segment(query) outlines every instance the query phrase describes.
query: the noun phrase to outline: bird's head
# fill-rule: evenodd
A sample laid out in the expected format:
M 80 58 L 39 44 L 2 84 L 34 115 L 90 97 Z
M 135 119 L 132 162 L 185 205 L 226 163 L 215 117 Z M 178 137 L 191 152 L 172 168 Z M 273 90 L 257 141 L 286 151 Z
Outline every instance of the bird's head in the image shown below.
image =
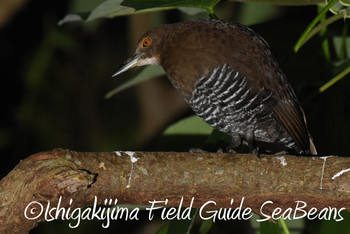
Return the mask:
M 160 51 L 167 36 L 167 28 L 165 24 L 149 31 L 144 34 L 138 42 L 135 50 L 132 56 L 123 63 L 114 74 L 113 77 L 118 75 L 132 68 L 137 66 L 152 65 L 160 65 Z

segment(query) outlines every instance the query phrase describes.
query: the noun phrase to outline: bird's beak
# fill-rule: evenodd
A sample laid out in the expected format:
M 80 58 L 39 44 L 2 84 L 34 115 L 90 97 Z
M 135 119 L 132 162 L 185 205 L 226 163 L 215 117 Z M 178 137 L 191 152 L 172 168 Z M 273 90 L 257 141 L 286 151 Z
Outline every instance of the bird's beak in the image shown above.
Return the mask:
M 114 77 L 136 66 L 137 66 L 137 64 L 141 55 L 142 54 L 134 54 L 134 56 L 125 61 L 117 70 L 112 76 L 113 77 Z

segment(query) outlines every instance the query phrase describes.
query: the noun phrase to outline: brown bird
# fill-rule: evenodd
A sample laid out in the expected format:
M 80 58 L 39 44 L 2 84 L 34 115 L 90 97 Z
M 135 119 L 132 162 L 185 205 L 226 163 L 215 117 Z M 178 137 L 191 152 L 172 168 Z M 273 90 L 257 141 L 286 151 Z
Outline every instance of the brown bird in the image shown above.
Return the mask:
M 171 82 L 197 115 L 214 128 L 228 134 L 232 137 L 232 147 L 236 149 L 243 141 L 248 144 L 251 150 L 258 149 L 267 152 L 272 152 L 286 151 L 297 154 L 317 154 L 316 149 L 307 128 L 304 112 L 291 86 L 275 60 L 266 42 L 255 32 L 246 26 L 225 21 L 213 20 L 198 20 L 159 26 L 145 33 L 139 41 L 132 57 L 123 64 L 113 76 L 117 75 L 133 67 L 154 64 L 162 66 Z

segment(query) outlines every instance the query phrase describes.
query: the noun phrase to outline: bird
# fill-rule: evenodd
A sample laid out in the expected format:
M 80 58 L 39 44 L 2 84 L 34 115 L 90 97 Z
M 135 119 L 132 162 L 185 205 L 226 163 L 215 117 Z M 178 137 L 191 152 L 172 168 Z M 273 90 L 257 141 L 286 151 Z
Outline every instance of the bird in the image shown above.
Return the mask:
M 276 61 L 266 41 L 257 33 L 247 26 L 229 21 L 214 19 L 200 19 L 158 26 L 143 34 L 139 40 L 132 56 L 123 63 L 114 74 L 113 77 L 118 75 L 136 66 L 155 65 L 161 65 L 171 83 L 196 114 L 216 130 L 230 135 L 232 139 L 231 148 L 235 149 L 243 143 L 247 144 L 252 152 L 278 153 L 283 152 L 300 155 L 317 155 L 316 149 L 308 129 L 304 112 L 292 87 Z

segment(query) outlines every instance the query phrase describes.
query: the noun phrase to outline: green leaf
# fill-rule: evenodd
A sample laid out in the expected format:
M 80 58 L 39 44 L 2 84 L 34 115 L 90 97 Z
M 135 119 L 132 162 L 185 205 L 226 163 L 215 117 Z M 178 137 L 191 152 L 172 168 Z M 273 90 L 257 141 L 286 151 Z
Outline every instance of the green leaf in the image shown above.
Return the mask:
M 105 1 L 106 0 L 72 0 L 74 1 L 70 1 L 70 10 L 73 12 L 90 12 L 99 5 Z
M 137 10 L 137 11 L 142 10 L 153 8 L 169 9 L 179 7 L 194 7 L 207 9 L 210 12 L 212 12 L 215 5 L 221 0 L 155 0 L 151 1 L 147 0 L 125 0 L 121 3 L 124 7 L 125 6 L 131 7 Z
M 110 18 L 120 16 L 130 15 L 144 12 L 148 12 L 172 9 L 177 8 L 199 8 L 204 9 L 209 13 L 212 18 L 215 18 L 214 7 L 222 0 L 150 0 L 105 0 L 107 1 L 99 0 L 77 0 L 73 2 L 72 11 L 77 13 L 67 15 L 67 16 L 60 20 L 59 25 L 80 20 L 91 21 L 100 18 Z M 285 0 L 264 0 L 260 2 L 274 4 L 289 5 L 316 4 L 322 2 L 322 0 L 309 0 L 306 4 L 305 0 L 283 1 Z M 199 13 L 198 11 L 188 10 L 193 14 Z
M 162 225 L 160 229 L 155 233 L 157 234 L 167 234 L 168 232 L 169 227 L 170 223 L 171 222 L 166 222 L 166 223 Z
M 196 115 L 194 115 L 187 118 L 181 120 L 168 127 L 164 132 L 163 134 L 166 135 L 208 135 L 212 132 L 213 128 L 206 123 L 199 117 Z
M 186 233 L 190 233 L 190 231 L 192 227 L 197 213 L 197 209 L 191 209 L 191 211 L 190 215 L 191 219 L 189 221 L 188 219 L 182 220 L 177 220 L 175 219 L 171 221 L 165 223 L 156 233 L 157 234 L 169 234 Z
M 284 234 L 290 234 L 289 228 L 288 227 L 284 219 L 283 218 L 279 218 L 278 222 L 279 222 L 281 226 L 283 231 L 284 231 Z
M 233 142 L 231 136 L 223 132 L 221 132 L 215 129 L 213 129 L 213 130 L 209 136 L 206 142 L 207 144 L 214 145 L 219 145 L 217 144 L 223 145 L 227 145 Z
M 349 0 L 340 0 L 329 10 L 334 14 L 338 14 L 342 11 L 344 11 L 349 10 L 350 2 Z M 348 15 L 344 16 L 348 18 L 350 17 L 349 15 Z M 326 0 L 326 4 L 328 1 L 329 0 Z
M 282 230 L 277 223 L 274 223 L 270 221 L 265 221 L 260 223 L 260 234 L 282 234 Z
M 59 25 L 70 22 L 81 20 L 91 21 L 100 18 L 111 18 L 119 16 L 131 15 L 134 14 L 139 13 L 156 11 L 172 9 L 177 8 L 182 8 L 182 10 L 195 14 L 199 12 L 199 10 L 190 9 L 188 10 L 184 10 L 183 7 L 188 8 L 201 8 L 207 10 L 210 14 L 214 14 L 213 8 L 221 0 L 155 0 L 151 1 L 147 0 L 108 0 L 101 3 L 95 8 L 91 8 L 91 6 L 94 6 L 102 0 L 93 0 L 87 7 L 83 8 L 82 6 L 74 7 L 75 11 L 81 13 L 70 14 L 66 16 L 61 20 L 60 19 Z
M 151 79 L 157 77 L 164 75 L 165 73 L 162 67 L 158 66 L 147 66 L 143 68 L 131 79 L 130 79 L 126 82 L 112 90 L 105 95 L 105 98 L 109 98 L 121 91 L 141 83 Z
M 58 25 L 61 26 L 66 23 L 76 22 L 78 21 L 82 21 L 84 20 L 84 16 L 80 14 L 69 14 L 67 15 L 63 18 L 64 19 L 59 20 Z
M 278 14 L 278 6 L 270 4 L 267 4 L 255 2 L 245 2 L 241 7 L 237 21 L 245 25 L 252 25 L 265 22 L 272 19 L 273 18 Z
M 334 77 L 329 81 L 321 87 L 319 88 L 319 92 L 321 93 L 323 92 L 330 87 L 343 78 L 350 73 L 350 67 L 347 67 L 347 68 Z
M 333 43 L 335 52 L 338 58 L 338 60 L 342 61 L 342 60 L 346 59 L 347 55 L 349 55 L 350 57 L 350 37 L 346 35 L 348 35 L 348 25 L 349 24 L 345 23 L 343 29 L 343 34 L 340 38 L 340 36 L 334 36 L 333 39 Z
M 306 29 L 299 39 L 294 47 L 294 51 L 296 54 L 303 44 L 304 44 L 310 33 L 315 26 L 322 18 L 327 12 L 338 0 L 333 0 L 327 4 L 319 13 L 313 20 Z
M 298 233 L 303 233 L 305 230 L 306 219 L 299 219 L 287 220 L 289 219 L 283 220 L 281 223 L 281 219 L 278 220 L 278 223 L 274 223 L 271 221 L 258 222 L 257 220 L 262 218 L 258 215 L 253 213 L 253 217 L 249 220 L 251 225 L 254 230 L 259 230 L 260 228 L 260 234 L 265 233 L 269 233 L 267 234 L 274 233 L 281 233 L 285 234 L 290 233 L 289 229 L 290 230 L 292 230 L 291 233 L 297 234 Z M 284 230 L 283 232 L 283 225 L 285 225 Z M 283 221 L 286 223 L 284 224 L 282 223 Z M 310 229 L 309 225 L 307 229 Z
M 206 10 L 202 8 L 186 7 L 178 7 L 178 11 L 179 10 L 184 13 L 191 16 L 196 15 L 202 13 L 206 13 Z
M 327 26 L 335 22 L 340 19 L 343 19 L 346 15 L 350 13 L 350 9 L 349 11 L 342 11 L 338 14 L 328 18 L 326 20 L 322 20 L 322 22 L 310 31 L 308 33 L 301 43 L 299 48 L 309 40 L 315 35 L 319 32 L 321 32 L 325 30 Z M 326 16 L 323 16 L 320 18 L 324 18 Z
M 122 0 L 107 0 L 98 6 L 93 10 L 89 16 L 86 21 L 90 21 L 99 18 L 103 17 L 110 18 L 118 16 L 130 15 L 135 13 L 135 9 L 133 8 L 121 5 Z
M 344 211 L 342 213 L 341 211 L 341 216 L 345 219 L 343 220 L 338 222 L 333 219 L 329 220 L 323 220 L 321 224 L 320 233 L 319 231 L 320 234 L 337 233 L 350 233 L 350 212 Z
M 186 219 L 182 220 L 177 220 L 175 219 L 171 221 L 170 222 L 169 228 L 167 233 L 170 234 L 186 233 L 186 234 L 190 233 L 192 227 L 197 213 L 197 209 L 191 209 L 191 211 L 190 215 L 191 219 L 190 220 Z
M 203 220 L 201 225 L 200 228 L 200 234 L 207 234 L 209 232 L 213 225 L 213 223 L 212 219 L 208 219 L 210 220 Z

